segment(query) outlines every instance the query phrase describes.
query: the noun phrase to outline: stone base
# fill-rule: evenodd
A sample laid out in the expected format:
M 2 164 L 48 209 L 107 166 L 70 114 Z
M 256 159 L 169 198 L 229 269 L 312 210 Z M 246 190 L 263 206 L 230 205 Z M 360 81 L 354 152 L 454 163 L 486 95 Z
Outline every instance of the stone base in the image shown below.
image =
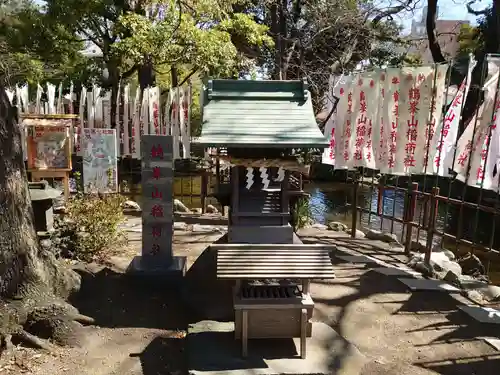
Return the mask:
M 177 281 L 181 279 L 185 276 L 187 267 L 187 257 L 181 256 L 175 256 L 171 259 L 161 258 L 162 257 L 135 256 L 127 269 L 127 273 L 131 275 L 150 278 L 156 278 L 168 280 Z
M 348 342 L 329 326 L 323 323 L 312 323 L 312 337 L 307 339 L 307 354 L 306 359 L 301 359 L 298 350 L 300 350 L 300 339 L 249 339 L 248 344 L 248 358 L 241 358 L 241 341 L 234 339 L 234 324 L 230 322 L 203 321 L 190 325 L 187 336 L 189 373 L 193 375 L 248 375 L 299 374 L 304 375 L 337 374 L 358 374 L 366 363 L 366 358 L 355 346 Z
M 427 291 L 450 292 L 454 292 L 456 293 L 461 291 L 459 289 L 441 280 L 425 279 L 402 278 L 398 278 L 398 280 L 405 284 L 411 291 Z

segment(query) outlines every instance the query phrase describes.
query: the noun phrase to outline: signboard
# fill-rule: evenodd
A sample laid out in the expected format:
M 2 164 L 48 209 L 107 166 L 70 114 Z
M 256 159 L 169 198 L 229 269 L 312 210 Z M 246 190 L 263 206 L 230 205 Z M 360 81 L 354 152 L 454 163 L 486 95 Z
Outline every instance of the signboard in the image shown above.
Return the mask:
M 30 119 L 31 121 L 24 120 L 24 124 L 27 128 L 27 154 L 28 170 L 35 170 L 44 171 L 53 170 L 66 171 L 71 170 L 71 148 L 70 135 L 71 119 L 61 119 L 41 120 Z
M 173 215 L 173 140 L 172 136 L 152 135 L 143 135 L 141 139 L 142 187 L 142 255 L 151 258 L 161 257 L 163 261 L 172 262 Z
M 81 148 L 83 155 L 83 175 L 84 189 L 85 193 L 97 192 L 106 193 L 118 192 L 116 136 L 116 129 L 94 129 L 84 128 L 81 138 Z

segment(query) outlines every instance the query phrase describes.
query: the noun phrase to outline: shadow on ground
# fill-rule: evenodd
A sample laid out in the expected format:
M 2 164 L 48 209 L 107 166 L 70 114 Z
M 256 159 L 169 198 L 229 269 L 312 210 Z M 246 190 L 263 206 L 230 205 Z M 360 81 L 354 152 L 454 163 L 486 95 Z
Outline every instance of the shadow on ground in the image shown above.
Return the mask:
M 414 344 L 415 351 L 419 353 L 420 347 L 445 344 L 462 343 L 469 341 L 480 341 L 482 336 L 500 337 L 500 332 L 495 332 L 497 328 L 490 325 L 477 322 L 457 308 L 459 304 L 456 299 L 444 292 L 423 291 L 410 293 L 407 287 L 395 277 L 382 275 L 370 269 L 381 265 L 373 264 L 353 264 L 338 259 L 335 255 L 349 255 L 340 249 L 332 255 L 332 263 L 337 271 L 353 269 L 353 275 L 344 276 L 345 281 L 336 279 L 342 286 L 350 288 L 354 292 L 334 298 L 314 298 L 316 303 L 339 308 L 339 313 L 334 317 L 330 317 L 330 325 L 343 337 L 349 306 L 357 301 L 376 295 L 380 295 L 372 303 L 382 304 L 393 310 L 392 314 L 434 315 L 439 314 L 444 315 L 448 321 L 428 325 L 405 332 L 409 334 L 417 332 L 432 331 L 434 339 L 425 344 Z M 500 366 L 500 355 L 496 356 L 489 356 L 469 358 L 456 358 L 440 361 L 420 361 L 412 364 L 418 367 L 444 375 L 475 374 L 496 374 Z M 365 255 L 370 255 L 379 259 L 384 255 L 394 259 L 381 259 L 388 263 L 396 263 L 400 255 L 390 250 L 358 248 L 358 244 L 354 242 L 349 245 L 349 240 L 342 238 L 341 246 Z M 330 366 L 331 370 L 340 368 L 343 357 L 337 349 Z M 398 300 L 391 299 L 384 300 L 385 293 L 406 295 L 409 297 Z M 381 374 L 384 372 L 375 372 L 374 367 L 369 364 L 364 368 L 362 374 Z M 338 241 L 325 238 L 323 243 L 332 245 Z M 315 284 L 329 285 L 329 281 L 315 280 Z M 311 240 L 303 242 L 315 242 Z
M 184 284 L 182 293 L 186 304 L 187 317 L 190 323 L 197 322 L 203 320 L 212 320 L 224 322 L 234 320 L 234 315 L 232 301 L 232 288 L 234 284 L 230 281 L 217 279 L 216 271 L 217 267 L 216 263 L 216 252 L 207 247 L 195 261 L 188 271 L 184 279 Z M 227 235 L 225 235 L 213 244 L 218 244 L 227 243 Z
M 494 375 L 499 373 L 500 365 L 500 355 L 486 355 L 488 356 L 462 358 L 458 359 L 451 359 L 440 361 L 425 362 L 415 363 L 416 366 L 429 370 L 430 370 L 442 375 Z
M 82 314 L 95 318 L 95 324 L 101 327 L 116 328 L 132 327 L 171 330 L 185 330 L 186 324 L 185 314 L 179 291 L 166 285 L 159 285 L 150 281 L 143 281 L 125 274 L 116 272 L 108 268 L 104 268 L 96 273 L 79 271 L 82 277 L 82 284 L 79 292 L 69 300 Z
M 159 336 L 152 340 L 148 346 L 141 353 L 131 353 L 129 357 L 139 357 L 142 369 L 142 375 L 170 375 L 174 374 L 183 375 L 188 373 L 184 370 L 178 370 L 187 368 L 187 359 L 185 347 L 185 340 L 177 338 Z

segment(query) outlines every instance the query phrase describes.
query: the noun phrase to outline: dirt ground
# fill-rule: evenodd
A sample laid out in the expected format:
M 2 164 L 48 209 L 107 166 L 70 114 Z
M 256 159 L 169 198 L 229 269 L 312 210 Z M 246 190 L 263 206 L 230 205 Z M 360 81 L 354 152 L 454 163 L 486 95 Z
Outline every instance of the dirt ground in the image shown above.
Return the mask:
M 174 254 L 187 256 L 190 269 L 186 277 L 186 287 L 182 290 L 173 290 L 163 285 L 142 284 L 124 275 L 123 271 L 140 247 L 140 232 L 134 229 L 135 219 L 131 219 L 130 244 L 122 253 L 114 255 L 107 266 L 90 266 L 80 271 L 83 277 L 82 290 L 71 302 L 84 314 L 95 317 L 97 326 L 88 328 L 81 346 L 77 348 L 61 348 L 50 354 L 19 348 L 15 359 L 9 363 L 0 363 L 0 374 L 67 375 L 187 375 L 186 363 L 185 339 L 187 324 L 202 319 L 230 319 L 230 302 L 228 286 L 214 280 L 213 257 L 203 250 L 222 235 L 218 230 L 201 233 L 189 231 L 175 231 Z M 481 336 L 500 335 L 498 328 L 487 327 L 477 324 L 457 310 L 457 301 L 442 293 L 409 293 L 403 285 L 394 278 L 377 274 L 362 264 L 343 263 L 334 257 L 333 262 L 337 278 L 333 281 L 312 283 L 312 296 L 316 303 L 314 320 L 327 323 L 355 345 L 367 358 L 368 362 L 363 370 L 362 375 L 418 375 L 422 374 L 467 375 L 496 375 L 500 368 L 500 353 L 481 340 Z M 309 232 L 302 237 L 307 242 L 337 243 L 348 250 L 357 250 L 395 262 L 403 259 L 387 249 L 374 248 L 370 242 L 355 244 Z M 336 352 L 332 354 L 332 363 L 341 365 L 345 353 Z

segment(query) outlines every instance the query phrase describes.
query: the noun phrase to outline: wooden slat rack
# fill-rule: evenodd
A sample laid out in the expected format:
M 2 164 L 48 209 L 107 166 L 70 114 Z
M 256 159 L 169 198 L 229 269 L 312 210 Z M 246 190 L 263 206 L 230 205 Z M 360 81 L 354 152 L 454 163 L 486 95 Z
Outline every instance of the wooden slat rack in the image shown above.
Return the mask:
M 263 245 L 229 244 L 210 247 L 217 250 L 217 277 L 223 279 L 233 279 L 237 280 L 250 279 L 314 279 L 335 278 L 329 254 L 331 247 L 319 245 L 295 245 L 291 244 Z
M 235 316 L 235 337 L 242 340 L 242 355 L 246 358 L 248 350 L 248 338 L 267 338 L 300 337 L 301 348 L 300 353 L 302 358 L 306 358 L 306 338 L 311 336 L 311 320 L 314 303 L 309 293 L 310 279 L 330 279 L 335 277 L 330 258 L 330 252 L 335 247 L 322 245 L 286 244 L 226 244 L 211 246 L 211 250 L 217 250 L 217 278 L 237 281 L 233 293 Z M 293 288 L 294 283 L 289 280 L 300 280 L 303 289 L 299 292 L 287 293 L 287 297 L 275 290 L 281 282 L 268 282 L 271 280 L 287 280 L 287 288 Z M 246 283 L 251 280 L 265 280 L 270 285 L 258 285 L 265 289 L 260 293 L 243 293 L 242 282 Z

